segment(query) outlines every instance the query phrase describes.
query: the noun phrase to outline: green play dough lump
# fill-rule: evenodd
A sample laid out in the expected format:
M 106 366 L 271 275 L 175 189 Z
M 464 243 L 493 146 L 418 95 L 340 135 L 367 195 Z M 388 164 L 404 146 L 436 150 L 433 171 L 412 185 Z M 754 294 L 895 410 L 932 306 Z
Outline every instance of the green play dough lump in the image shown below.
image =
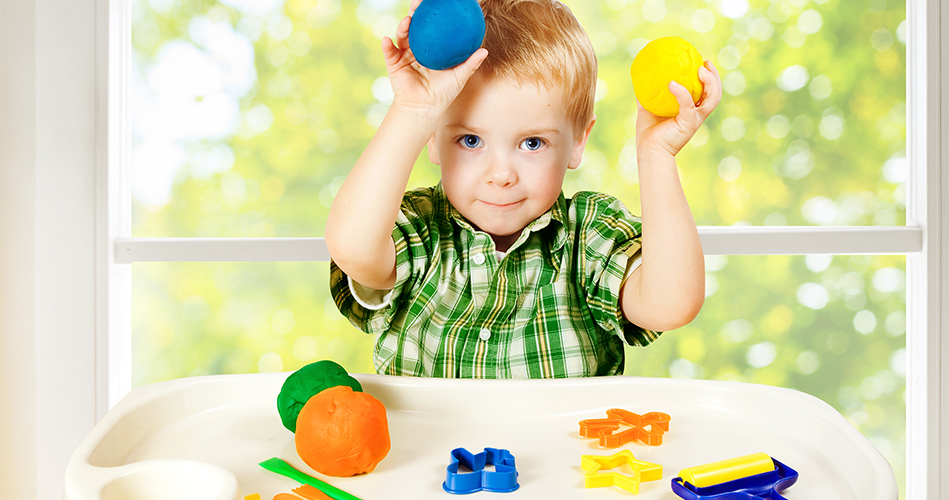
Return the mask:
M 292 432 L 296 433 L 296 422 L 300 411 L 309 399 L 323 390 L 332 387 L 344 385 L 350 387 L 357 392 L 362 392 L 362 388 L 358 381 L 349 375 L 343 367 L 330 360 L 323 360 L 304 366 L 289 376 L 284 383 L 277 399 L 277 406 L 283 425 Z

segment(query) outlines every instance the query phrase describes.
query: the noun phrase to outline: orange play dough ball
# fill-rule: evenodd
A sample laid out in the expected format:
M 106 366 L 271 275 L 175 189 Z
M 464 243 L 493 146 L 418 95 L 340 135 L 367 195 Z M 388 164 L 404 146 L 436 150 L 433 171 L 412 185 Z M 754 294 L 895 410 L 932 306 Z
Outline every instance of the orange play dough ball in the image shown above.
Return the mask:
M 297 453 L 306 464 L 316 471 L 329 476 L 346 477 L 371 472 L 385 457 L 391 448 L 385 406 L 369 394 L 362 392 L 354 392 L 350 386 L 336 386 L 322 391 L 308 400 L 300 412 L 297 421 L 295 439 Z
M 704 64 L 702 57 L 694 46 L 682 38 L 675 36 L 668 36 L 653 40 L 645 45 L 636 56 L 630 68 L 631 79 L 636 97 L 645 109 L 658 116 L 669 117 L 678 115 L 679 106 L 675 97 L 668 89 L 669 81 L 676 81 L 688 90 L 694 103 L 698 102 L 704 91 L 704 86 L 698 77 L 698 71 Z

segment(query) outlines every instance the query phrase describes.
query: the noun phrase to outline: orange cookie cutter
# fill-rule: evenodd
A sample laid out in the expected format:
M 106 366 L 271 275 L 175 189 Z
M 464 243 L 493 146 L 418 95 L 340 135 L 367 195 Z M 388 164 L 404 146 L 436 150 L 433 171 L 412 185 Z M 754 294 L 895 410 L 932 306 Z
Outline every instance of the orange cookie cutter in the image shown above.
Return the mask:
M 668 414 L 660 412 L 652 412 L 641 415 L 630 411 L 615 408 L 607 410 L 607 418 L 583 420 L 579 422 L 579 433 L 581 437 L 599 438 L 599 446 L 606 448 L 616 448 L 632 441 L 638 440 L 647 445 L 658 446 L 662 444 L 663 434 L 669 430 L 669 422 L 671 418 Z M 630 426 L 630 428 L 614 434 L 622 425 Z

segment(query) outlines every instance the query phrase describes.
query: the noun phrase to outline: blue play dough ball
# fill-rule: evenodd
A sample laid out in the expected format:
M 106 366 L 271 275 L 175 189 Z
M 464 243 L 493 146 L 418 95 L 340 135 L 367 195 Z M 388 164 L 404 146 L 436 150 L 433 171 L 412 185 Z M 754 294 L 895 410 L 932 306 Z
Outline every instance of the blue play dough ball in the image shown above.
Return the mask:
M 409 44 L 416 59 L 420 64 L 430 69 L 437 70 L 449 69 L 467 60 L 482 44 L 485 32 L 484 15 L 477 0 L 423 0 L 413 15 L 409 30 Z

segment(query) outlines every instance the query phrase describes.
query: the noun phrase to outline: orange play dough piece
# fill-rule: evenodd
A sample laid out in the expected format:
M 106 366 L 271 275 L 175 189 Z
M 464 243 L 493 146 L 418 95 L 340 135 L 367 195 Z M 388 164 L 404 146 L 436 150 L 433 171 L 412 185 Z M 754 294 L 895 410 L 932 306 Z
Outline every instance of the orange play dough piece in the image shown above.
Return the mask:
M 385 457 L 390 449 L 390 441 L 385 406 L 366 392 L 355 392 L 349 386 L 336 386 L 322 391 L 308 400 L 298 415 L 295 437 L 296 450 L 301 459 L 314 470 L 328 476 L 345 477 L 371 472 Z
M 333 500 L 332 498 L 319 490 L 309 485 L 305 484 L 291 490 L 295 493 L 308 500 Z

